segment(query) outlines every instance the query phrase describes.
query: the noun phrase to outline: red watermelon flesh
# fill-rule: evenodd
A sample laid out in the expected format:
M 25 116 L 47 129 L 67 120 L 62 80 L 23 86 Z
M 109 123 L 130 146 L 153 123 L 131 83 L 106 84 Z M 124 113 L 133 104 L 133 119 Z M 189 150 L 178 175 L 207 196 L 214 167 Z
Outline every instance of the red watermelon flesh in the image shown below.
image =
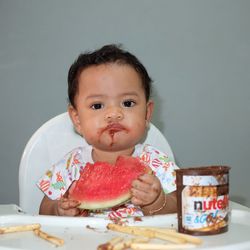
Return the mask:
M 79 208 L 84 209 L 88 209 L 92 210 L 108 208 L 118 205 L 123 203 L 131 198 L 130 190 L 132 181 L 134 180 L 146 172 L 146 167 L 139 159 L 131 157 L 124 156 L 120 156 L 117 160 L 115 165 L 103 162 L 97 162 L 93 164 L 87 163 L 85 167 L 81 173 L 79 180 L 78 179 L 70 192 L 70 198 L 81 202 Z

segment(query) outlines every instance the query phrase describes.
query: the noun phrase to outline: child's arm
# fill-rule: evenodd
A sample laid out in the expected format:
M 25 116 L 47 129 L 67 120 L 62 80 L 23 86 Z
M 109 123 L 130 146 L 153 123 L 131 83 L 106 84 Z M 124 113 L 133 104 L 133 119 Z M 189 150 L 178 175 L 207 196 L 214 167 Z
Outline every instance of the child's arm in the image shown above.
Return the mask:
M 131 200 L 133 204 L 141 207 L 145 215 L 161 214 L 174 213 L 177 211 L 177 205 L 176 192 L 168 193 L 170 194 L 165 194 L 163 190 L 160 182 L 158 178 L 154 175 L 144 174 L 132 183 L 132 188 L 131 190 L 132 194 L 132 198 Z
M 66 198 L 62 198 L 59 200 L 52 200 L 50 199 L 46 196 L 44 196 L 40 206 L 39 214 L 44 215 L 49 215 L 68 216 L 76 216 L 80 214 L 80 210 L 76 207 L 79 205 L 79 202 Z

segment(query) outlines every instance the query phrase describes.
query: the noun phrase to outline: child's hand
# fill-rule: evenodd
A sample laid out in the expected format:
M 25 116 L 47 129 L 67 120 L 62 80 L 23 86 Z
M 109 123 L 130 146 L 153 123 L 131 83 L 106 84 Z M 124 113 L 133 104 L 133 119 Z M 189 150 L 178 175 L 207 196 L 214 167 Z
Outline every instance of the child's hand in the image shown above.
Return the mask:
M 71 186 L 64 195 L 57 203 L 57 207 L 56 209 L 57 215 L 62 216 L 76 216 L 80 215 L 80 209 L 76 207 L 81 204 L 77 201 L 70 199 L 69 196 L 71 190 L 74 189 L 76 182 L 73 182 Z
M 57 215 L 62 216 L 76 216 L 80 215 L 80 209 L 76 207 L 80 204 L 78 201 L 72 200 L 66 197 L 63 197 L 57 202 L 56 207 L 56 211 Z
M 132 197 L 131 202 L 135 205 L 141 206 L 145 206 L 150 204 L 154 202 L 159 196 L 161 192 L 162 189 L 161 184 L 159 180 L 156 176 L 149 174 L 144 174 L 137 179 L 132 182 L 132 187 L 131 191 L 132 193 Z

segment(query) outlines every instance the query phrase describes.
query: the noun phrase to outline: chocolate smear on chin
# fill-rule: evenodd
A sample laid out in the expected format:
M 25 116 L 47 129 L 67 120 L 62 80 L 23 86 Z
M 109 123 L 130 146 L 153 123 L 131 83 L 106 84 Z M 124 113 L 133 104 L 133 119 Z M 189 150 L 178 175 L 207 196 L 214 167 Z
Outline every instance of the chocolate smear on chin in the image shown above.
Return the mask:
M 122 126 L 112 126 L 112 124 L 100 130 L 99 134 L 98 132 L 99 137 L 98 139 L 99 143 L 101 141 L 100 139 L 102 135 L 104 132 L 108 132 L 109 135 L 111 139 L 110 147 L 112 147 L 114 144 L 114 137 L 115 133 L 116 133 L 124 131 L 127 133 L 128 133 L 128 130 Z

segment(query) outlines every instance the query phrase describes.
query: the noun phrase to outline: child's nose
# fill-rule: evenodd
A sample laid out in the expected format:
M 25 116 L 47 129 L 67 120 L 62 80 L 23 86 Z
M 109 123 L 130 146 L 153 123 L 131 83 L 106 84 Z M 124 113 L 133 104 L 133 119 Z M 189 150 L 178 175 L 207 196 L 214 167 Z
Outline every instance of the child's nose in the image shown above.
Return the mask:
M 122 108 L 115 107 L 111 107 L 113 108 L 109 108 L 106 113 L 105 115 L 105 119 L 109 122 L 118 121 L 122 120 L 124 116 L 123 117 L 123 113 L 121 109 Z

